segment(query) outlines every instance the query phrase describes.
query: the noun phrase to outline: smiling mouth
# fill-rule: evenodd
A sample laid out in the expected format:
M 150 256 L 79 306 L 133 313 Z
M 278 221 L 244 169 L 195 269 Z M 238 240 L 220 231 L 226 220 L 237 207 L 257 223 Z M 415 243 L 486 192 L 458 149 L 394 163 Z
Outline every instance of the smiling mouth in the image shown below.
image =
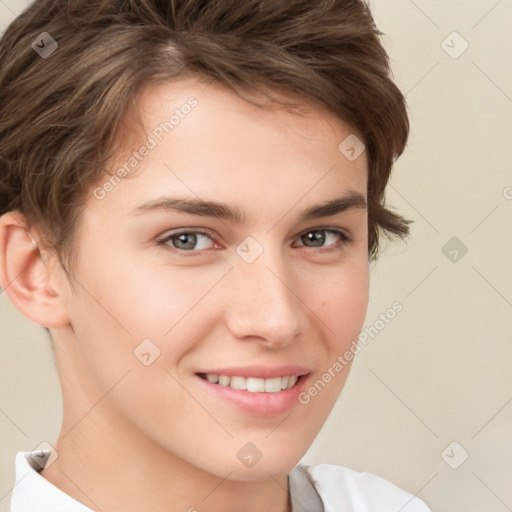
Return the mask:
M 246 391 L 254 393 L 275 393 L 289 389 L 296 386 L 297 382 L 305 376 L 291 375 L 267 379 L 251 377 L 234 376 L 230 376 L 214 374 L 198 373 L 197 375 L 210 383 L 225 387 L 229 387 L 233 389 Z

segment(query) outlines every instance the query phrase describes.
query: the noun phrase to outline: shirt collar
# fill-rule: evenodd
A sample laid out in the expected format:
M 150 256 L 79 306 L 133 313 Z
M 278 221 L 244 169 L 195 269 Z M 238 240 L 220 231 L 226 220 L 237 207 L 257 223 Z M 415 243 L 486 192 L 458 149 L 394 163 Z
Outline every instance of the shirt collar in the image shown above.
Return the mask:
M 40 475 L 40 471 L 45 465 L 51 453 L 51 449 L 33 451 L 22 451 L 17 453 L 15 461 L 15 485 L 12 492 L 10 512 L 95 512 L 62 491 Z M 298 464 L 289 474 L 289 484 L 292 503 L 292 512 L 299 512 L 305 510 L 309 512 L 324 512 L 322 502 L 315 488 L 314 483 L 306 469 L 302 464 Z
M 15 484 L 11 497 L 11 512 L 95 512 L 62 491 L 39 474 L 51 454 L 51 449 L 34 451 L 17 452 L 15 462 Z

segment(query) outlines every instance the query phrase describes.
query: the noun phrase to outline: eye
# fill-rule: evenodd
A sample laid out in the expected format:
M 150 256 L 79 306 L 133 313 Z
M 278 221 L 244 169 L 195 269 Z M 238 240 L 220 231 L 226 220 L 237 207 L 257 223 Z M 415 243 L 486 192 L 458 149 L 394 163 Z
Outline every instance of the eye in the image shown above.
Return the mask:
M 204 243 L 204 241 L 209 239 L 215 245 L 210 232 L 203 230 L 189 230 L 170 234 L 156 243 L 165 246 L 172 251 L 184 256 L 192 256 L 201 251 L 213 248 L 207 246 L 209 242 Z M 344 249 L 346 244 L 350 243 L 352 240 L 345 232 L 339 229 L 327 228 L 319 228 L 305 232 L 298 238 L 314 245 L 305 247 L 322 247 L 325 242 L 337 237 L 341 239 L 341 243 L 328 244 L 327 248 L 318 250 L 315 252 L 325 253 Z
M 300 240 L 304 240 L 315 244 L 307 247 L 317 247 L 321 246 L 330 238 L 335 238 L 337 237 L 343 241 L 337 244 L 330 244 L 324 249 L 317 251 L 318 252 L 325 253 L 344 249 L 346 245 L 352 241 L 352 240 L 345 232 L 338 229 L 328 228 L 319 228 L 305 232 L 300 236 Z
M 209 239 L 213 241 L 210 235 L 207 231 L 197 230 L 191 230 L 178 233 L 171 234 L 158 242 L 159 245 L 168 245 L 168 242 L 173 243 L 169 248 L 176 251 L 192 252 L 196 252 L 199 250 L 204 250 L 209 248 L 204 246 L 204 243 L 199 243 L 199 247 L 195 247 L 200 239 Z

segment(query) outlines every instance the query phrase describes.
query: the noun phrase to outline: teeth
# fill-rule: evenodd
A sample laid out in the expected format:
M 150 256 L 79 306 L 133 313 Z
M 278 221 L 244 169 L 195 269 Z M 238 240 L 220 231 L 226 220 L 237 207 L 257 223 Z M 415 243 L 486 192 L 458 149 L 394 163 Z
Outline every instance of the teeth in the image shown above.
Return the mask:
M 218 384 L 222 386 L 228 386 L 230 383 L 230 377 L 228 376 L 221 375 L 220 377 L 219 375 L 219 380 Z
M 246 378 L 241 376 L 230 376 L 211 374 L 206 374 L 205 377 L 209 382 L 218 384 L 225 387 L 229 386 L 235 389 L 242 390 L 246 390 L 250 392 L 265 392 L 272 393 L 291 388 L 297 382 L 298 378 L 297 375 L 280 377 L 268 379 L 255 378 L 251 377 Z

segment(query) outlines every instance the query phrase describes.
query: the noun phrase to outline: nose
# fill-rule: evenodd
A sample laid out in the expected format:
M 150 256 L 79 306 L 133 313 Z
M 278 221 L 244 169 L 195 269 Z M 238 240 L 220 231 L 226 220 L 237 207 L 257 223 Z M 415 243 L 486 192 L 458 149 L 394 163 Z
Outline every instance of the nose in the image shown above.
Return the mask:
M 252 263 L 248 263 L 235 254 L 234 259 L 234 267 L 229 274 L 228 292 L 226 300 L 226 322 L 231 333 L 239 339 L 245 339 L 258 338 L 260 342 L 271 348 L 282 348 L 292 343 L 300 333 L 305 318 L 303 310 L 304 302 L 299 285 L 293 277 L 289 264 L 280 256 L 273 256 L 265 249 L 262 254 Z

